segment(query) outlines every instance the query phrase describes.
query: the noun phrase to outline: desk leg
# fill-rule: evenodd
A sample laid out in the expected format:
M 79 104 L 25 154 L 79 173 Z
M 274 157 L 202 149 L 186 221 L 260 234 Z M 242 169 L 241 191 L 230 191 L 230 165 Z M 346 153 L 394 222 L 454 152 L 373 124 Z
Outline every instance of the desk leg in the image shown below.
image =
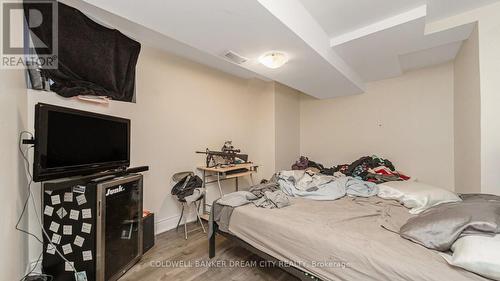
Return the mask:
M 235 183 L 236 191 L 239 191 L 239 182 L 238 177 L 235 177 Z
M 220 173 L 217 173 L 217 181 L 220 194 L 220 198 L 224 197 L 223 196 L 223 194 L 221 186 L 220 177 Z
M 252 186 L 254 186 L 255 185 L 253 175 L 251 172 L 250 177 Z
M 203 215 L 206 214 L 206 195 L 207 197 L 206 190 L 206 172 L 207 171 L 203 170 L 203 181 L 202 186 L 205 191 L 205 195 L 202 200 L 202 205 L 203 203 L 202 209 L 202 213 Z

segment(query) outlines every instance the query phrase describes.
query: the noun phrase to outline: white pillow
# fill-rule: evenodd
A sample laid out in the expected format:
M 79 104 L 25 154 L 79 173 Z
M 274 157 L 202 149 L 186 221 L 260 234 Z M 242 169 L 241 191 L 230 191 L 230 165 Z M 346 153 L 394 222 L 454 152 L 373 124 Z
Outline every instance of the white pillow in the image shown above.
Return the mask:
M 491 279 L 500 280 L 500 235 L 496 235 L 495 237 L 479 236 L 466 236 L 459 239 L 452 245 L 453 256 L 445 254 L 441 254 L 449 264 L 465 269 Z
M 390 182 L 379 184 L 379 198 L 396 200 L 403 204 L 406 207 L 411 209 L 410 214 L 418 214 L 431 207 L 444 203 L 461 201 L 461 199 L 454 193 L 445 189 L 418 182 L 400 181 L 393 182 Z

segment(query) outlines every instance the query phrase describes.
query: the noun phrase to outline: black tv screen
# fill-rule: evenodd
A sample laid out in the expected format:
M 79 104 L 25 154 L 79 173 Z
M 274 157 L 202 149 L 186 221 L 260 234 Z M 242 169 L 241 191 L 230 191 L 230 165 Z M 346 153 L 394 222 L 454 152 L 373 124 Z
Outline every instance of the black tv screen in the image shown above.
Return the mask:
M 77 175 L 89 174 L 106 170 L 130 166 L 130 120 L 122 118 L 88 112 L 40 103 L 35 106 L 35 132 L 34 181 L 43 181 Z

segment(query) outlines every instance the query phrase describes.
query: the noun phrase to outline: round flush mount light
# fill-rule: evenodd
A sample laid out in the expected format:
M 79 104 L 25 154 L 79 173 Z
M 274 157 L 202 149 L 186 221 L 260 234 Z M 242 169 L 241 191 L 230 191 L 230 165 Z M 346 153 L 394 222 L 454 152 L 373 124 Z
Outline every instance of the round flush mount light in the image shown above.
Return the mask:
M 283 52 L 275 51 L 271 51 L 264 54 L 259 58 L 259 62 L 265 66 L 272 69 L 275 69 L 280 67 L 287 63 L 289 59 L 287 54 Z

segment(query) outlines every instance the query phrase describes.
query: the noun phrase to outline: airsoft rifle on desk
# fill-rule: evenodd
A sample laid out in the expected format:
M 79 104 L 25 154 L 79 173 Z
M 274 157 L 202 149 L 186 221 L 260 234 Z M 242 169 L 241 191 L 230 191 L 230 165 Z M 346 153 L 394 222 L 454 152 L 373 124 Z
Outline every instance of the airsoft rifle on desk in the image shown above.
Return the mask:
M 196 151 L 196 153 L 202 154 L 206 154 L 206 167 L 227 166 L 244 163 L 247 163 L 248 159 L 248 154 L 240 154 L 241 150 L 239 149 L 235 149 L 232 145 L 231 141 L 225 141 L 224 145 L 220 151 L 212 151 L 207 148 L 206 151 Z

